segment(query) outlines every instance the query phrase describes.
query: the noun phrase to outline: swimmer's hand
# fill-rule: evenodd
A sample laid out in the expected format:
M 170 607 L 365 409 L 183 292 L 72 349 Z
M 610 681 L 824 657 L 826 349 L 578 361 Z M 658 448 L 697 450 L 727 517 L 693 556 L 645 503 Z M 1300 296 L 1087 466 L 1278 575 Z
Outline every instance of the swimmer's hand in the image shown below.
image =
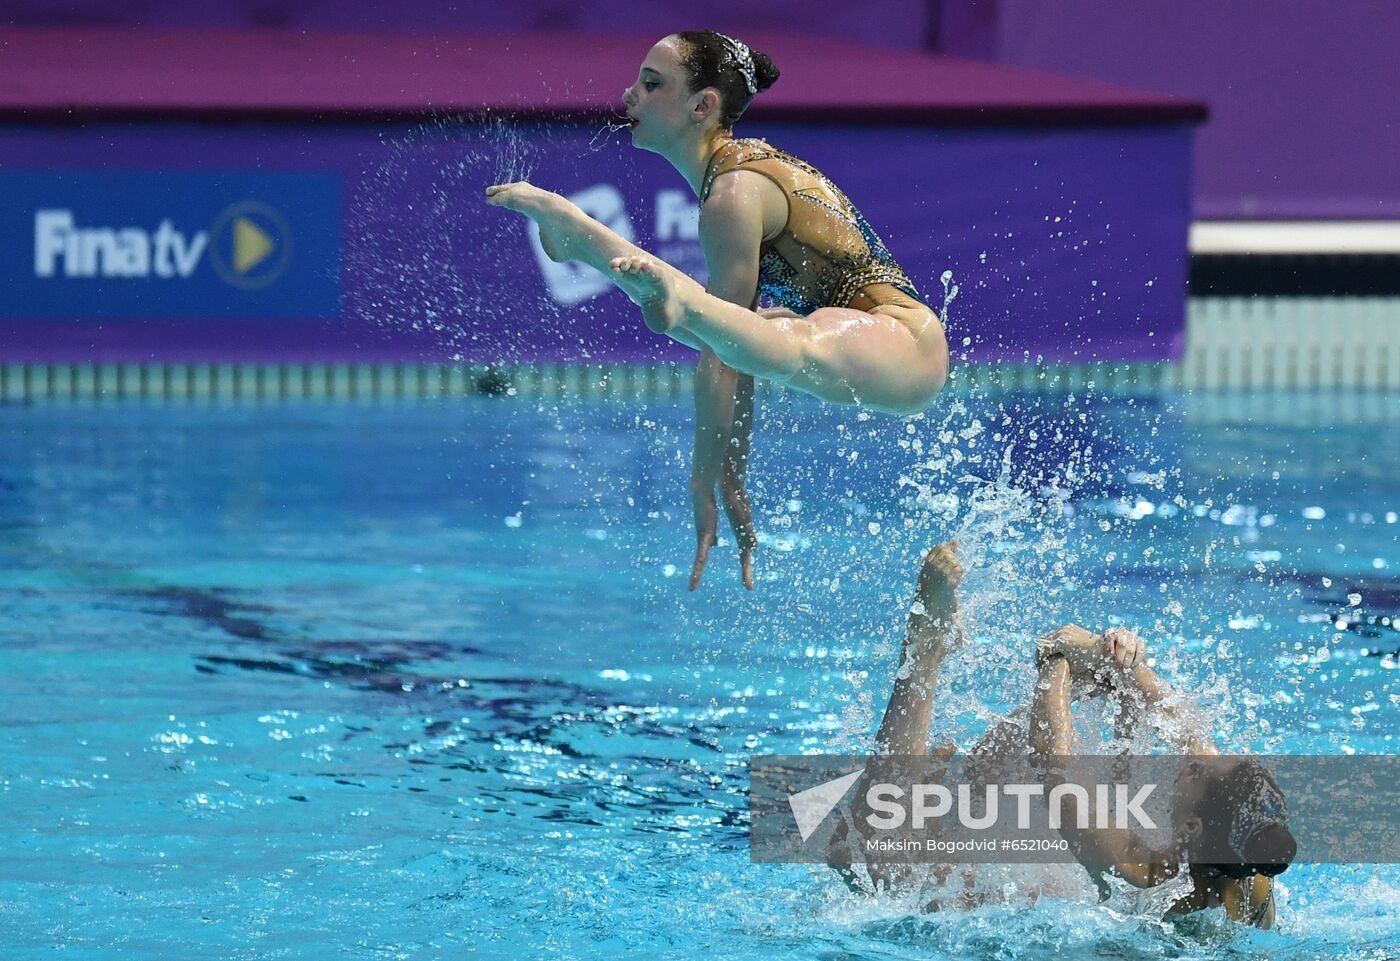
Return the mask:
M 1090 695 L 1102 693 L 1113 680 L 1124 672 L 1130 672 L 1146 658 L 1146 645 L 1142 638 L 1130 630 L 1115 627 L 1100 635 L 1095 635 L 1075 625 L 1068 625 L 1040 639 L 1037 646 L 1036 663 L 1041 664 L 1054 655 L 1063 656 L 1069 665 L 1071 680 L 1081 687 L 1088 685 Z
M 724 497 L 725 510 L 740 549 L 741 572 L 745 588 L 754 590 L 753 558 L 756 539 L 752 522 L 752 511 L 741 482 L 735 481 L 726 470 L 720 486 Z M 713 488 L 692 487 L 692 492 L 697 538 L 697 548 L 693 567 L 689 582 L 689 591 L 695 591 L 699 586 L 711 548 L 717 545 L 717 526 L 718 512 L 717 499 Z
M 1130 670 L 1146 660 L 1146 641 L 1130 629 L 1122 628 L 1111 628 L 1102 634 L 1099 639 L 1101 651 L 1117 666 L 1126 670 Z
M 713 488 L 696 487 L 692 486 L 692 495 L 697 541 L 697 547 L 693 566 L 688 585 L 688 589 L 693 592 L 697 589 L 700 583 L 710 550 L 717 542 L 717 502 Z
M 753 523 L 752 510 L 741 476 L 737 475 L 732 463 L 727 463 L 721 478 L 720 490 L 724 503 L 725 511 L 740 552 L 741 574 L 745 589 L 754 590 L 754 553 L 757 541 Z

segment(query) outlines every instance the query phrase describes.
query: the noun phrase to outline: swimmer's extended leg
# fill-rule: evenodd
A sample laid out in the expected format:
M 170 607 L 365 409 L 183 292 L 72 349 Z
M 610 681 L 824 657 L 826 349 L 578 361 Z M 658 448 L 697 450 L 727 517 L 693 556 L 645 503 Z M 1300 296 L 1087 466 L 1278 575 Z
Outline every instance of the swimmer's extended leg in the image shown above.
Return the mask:
M 890 699 L 876 735 L 876 754 L 923 757 L 930 753 L 930 723 L 938 672 L 950 645 L 958 640 L 956 591 L 964 572 L 956 553 L 956 542 L 952 541 L 934 547 L 924 557 Z M 856 836 L 852 837 L 843 824 L 837 830 L 829 860 L 851 887 L 858 887 L 858 875 L 852 871 L 853 847 L 865 844 L 865 818 L 871 812 L 864 802 L 869 773 L 858 782 L 852 812 Z M 909 876 L 908 865 L 866 861 L 866 871 L 876 890 L 898 886 Z M 933 753 L 947 757 L 955 748 L 950 745 Z
M 486 196 L 488 203 L 523 213 L 539 226 L 541 244 L 547 254 L 556 261 L 580 261 L 598 270 L 617 283 L 618 279 L 609 268 L 609 263 L 619 257 L 647 256 L 644 251 L 603 224 L 586 214 L 575 204 L 559 195 L 524 182 L 488 186 Z
M 721 360 L 742 372 L 777 381 L 788 380 L 805 365 L 803 341 L 811 337 L 805 319 L 795 314 L 767 319 L 747 309 L 711 296 L 696 281 L 660 260 L 641 252 L 610 259 L 608 266 L 613 278 L 642 310 L 645 321 L 652 330 L 670 335 L 679 328 L 690 329 L 712 348 Z M 755 330 L 766 330 L 770 336 L 754 337 Z M 768 321 L 760 327 L 755 321 L 760 319 Z
M 916 413 L 928 405 L 947 379 L 948 359 L 940 325 L 935 336 L 915 338 L 911 330 L 919 325 L 903 322 L 892 314 L 825 307 L 807 316 L 762 317 L 759 313 L 710 295 L 702 285 L 675 268 L 651 256 L 558 195 L 522 182 L 487 188 L 488 202 L 524 213 L 537 223 L 546 253 L 558 260 L 578 260 L 607 274 L 640 308 L 649 327 L 691 347 L 710 346 L 721 361 L 745 374 L 772 380 L 832 402 L 862 405 L 898 414 Z M 924 311 L 923 326 L 937 323 L 931 312 Z
M 949 541 L 930 550 L 924 558 L 891 696 L 876 736 L 877 753 L 897 755 L 924 755 L 930 751 L 929 732 L 937 677 L 950 643 L 957 640 L 956 612 L 957 606 L 956 591 L 964 572 L 956 553 L 956 541 Z
M 653 259 L 640 248 L 587 214 L 566 198 L 524 182 L 488 186 L 486 196 L 489 203 L 519 212 L 529 217 L 538 225 L 540 242 L 547 255 L 556 261 L 580 261 L 603 273 L 642 307 L 644 318 L 651 328 L 695 349 L 703 349 L 706 345 L 691 332 L 658 320 L 657 312 L 667 313 L 666 299 L 657 297 L 652 277 L 636 277 L 615 271 L 610 264 L 620 259 Z M 665 268 L 706 297 L 728 307 L 734 306 L 711 296 L 695 281 L 674 268 L 663 264 Z M 752 315 L 749 311 L 735 307 L 741 314 Z
M 637 303 L 649 328 L 690 344 L 697 338 L 714 349 L 721 360 L 744 373 L 784 382 L 802 369 L 806 362 L 802 342 L 811 337 L 803 319 L 796 316 L 767 320 L 750 310 L 712 296 L 700 284 L 677 269 L 647 254 L 558 194 L 521 182 L 487 187 L 487 202 L 520 212 L 537 222 L 545 252 L 555 260 L 578 260 L 604 273 Z M 691 322 L 698 318 L 709 333 L 695 329 Z M 769 335 L 755 338 L 755 334 L 767 330 Z
M 677 339 L 689 334 L 711 348 L 722 362 L 744 373 L 778 382 L 832 402 L 863 405 L 895 414 L 912 414 L 925 409 L 946 381 L 949 360 L 941 327 L 931 311 L 922 308 L 912 311 L 907 323 L 889 310 L 867 312 L 843 308 L 821 308 L 806 316 L 791 314 L 768 317 L 713 296 L 687 275 L 644 253 L 616 257 L 608 263 L 615 281 L 640 306 L 649 327 Z M 916 320 L 925 327 L 937 327 L 926 337 L 916 338 L 911 331 Z

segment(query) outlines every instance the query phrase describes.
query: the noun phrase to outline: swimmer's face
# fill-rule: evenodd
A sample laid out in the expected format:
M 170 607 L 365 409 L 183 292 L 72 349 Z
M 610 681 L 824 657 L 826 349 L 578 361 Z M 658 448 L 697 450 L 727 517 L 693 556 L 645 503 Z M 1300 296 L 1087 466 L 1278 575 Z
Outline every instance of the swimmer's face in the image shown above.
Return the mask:
M 1173 833 L 1179 844 L 1187 845 L 1201 834 L 1202 822 L 1199 811 L 1204 798 L 1208 780 L 1208 769 L 1203 759 L 1194 759 L 1183 765 L 1173 785 L 1170 805 Z
M 693 132 L 697 123 L 697 109 L 703 113 L 705 94 L 715 97 L 713 89 L 693 93 L 689 87 L 689 78 L 682 62 L 682 41 L 675 37 L 666 37 L 653 46 L 640 66 L 637 81 L 624 91 L 623 104 L 632 123 L 631 130 L 634 146 L 656 152 L 664 152 L 665 148 L 679 142 L 689 132 Z
M 1229 776 L 1237 762 L 1232 759 L 1213 757 L 1197 757 L 1183 764 L 1173 785 L 1171 796 L 1171 817 L 1173 832 L 1179 844 L 1187 848 L 1193 847 L 1203 833 L 1206 797 L 1211 786 L 1218 779 Z

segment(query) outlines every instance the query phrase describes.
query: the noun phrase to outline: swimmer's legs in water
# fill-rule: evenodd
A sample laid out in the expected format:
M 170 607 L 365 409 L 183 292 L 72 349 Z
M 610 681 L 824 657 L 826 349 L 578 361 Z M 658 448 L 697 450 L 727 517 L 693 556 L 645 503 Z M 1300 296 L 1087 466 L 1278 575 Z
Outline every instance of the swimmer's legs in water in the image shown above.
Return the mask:
M 891 697 L 876 734 L 876 754 L 919 757 L 931 753 L 929 732 L 938 672 L 950 646 L 960 643 L 956 591 L 964 572 L 956 553 L 955 540 L 934 547 L 924 557 L 903 643 Z M 844 823 L 837 826 L 829 861 L 853 889 L 863 889 L 859 879 L 852 870 L 848 833 Z M 867 862 L 866 869 L 876 889 L 896 886 L 908 872 L 908 865 Z M 858 831 L 866 812 L 862 800 L 868 787 L 865 777 L 857 785 L 853 812 Z M 937 756 L 949 756 L 956 747 L 952 744 L 932 752 Z
M 956 553 L 956 541 L 949 541 L 930 550 L 924 558 L 900 656 L 891 697 L 876 735 L 876 753 L 898 755 L 924 755 L 930 751 L 929 732 L 937 677 L 950 643 L 957 640 L 957 589 L 964 572 Z
M 487 189 L 488 202 L 524 213 L 538 224 L 545 253 L 557 260 L 578 260 L 604 273 L 638 304 L 649 327 L 693 347 L 710 347 L 721 361 L 743 373 L 772 380 L 832 402 L 862 405 L 898 414 L 911 414 L 925 409 L 946 381 L 948 365 L 946 345 L 938 319 L 927 308 L 881 307 L 868 312 L 825 307 L 807 316 L 764 317 L 755 311 L 714 297 L 689 276 L 657 259 L 587 215 L 567 199 L 525 183 L 495 185 Z M 928 329 L 928 337 L 911 332 Z

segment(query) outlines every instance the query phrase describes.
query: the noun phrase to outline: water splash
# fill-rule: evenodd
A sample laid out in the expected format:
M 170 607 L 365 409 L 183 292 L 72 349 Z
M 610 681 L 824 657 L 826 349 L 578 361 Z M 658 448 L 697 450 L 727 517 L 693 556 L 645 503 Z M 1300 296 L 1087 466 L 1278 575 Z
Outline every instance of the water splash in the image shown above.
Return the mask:
M 516 125 L 500 117 L 490 117 L 485 122 L 480 134 L 485 143 L 484 151 L 489 155 L 494 155 L 496 175 L 495 183 L 501 183 L 531 180 L 535 169 L 535 145 Z
M 959 292 L 959 287 L 954 281 L 954 276 L 952 270 L 945 270 L 940 276 L 940 282 L 944 291 L 941 316 L 946 331 L 949 324 L 949 312 L 951 304 Z
M 631 120 L 620 122 L 606 122 L 590 140 L 588 144 L 588 152 L 597 152 L 605 147 L 611 139 L 613 135 L 623 130 L 630 129 L 632 125 Z
M 346 271 L 358 279 L 346 292 L 346 312 L 379 328 L 427 335 L 454 360 L 471 355 L 479 338 L 490 335 L 488 326 L 473 321 L 482 314 L 507 309 L 484 295 L 482 262 L 509 257 L 495 234 L 501 224 L 480 215 L 481 193 L 489 184 L 530 180 L 548 143 L 500 116 L 466 119 L 440 118 L 423 124 L 401 136 L 383 138 L 364 175 L 358 196 L 347 207 L 347 233 L 356 239 L 345 250 Z

